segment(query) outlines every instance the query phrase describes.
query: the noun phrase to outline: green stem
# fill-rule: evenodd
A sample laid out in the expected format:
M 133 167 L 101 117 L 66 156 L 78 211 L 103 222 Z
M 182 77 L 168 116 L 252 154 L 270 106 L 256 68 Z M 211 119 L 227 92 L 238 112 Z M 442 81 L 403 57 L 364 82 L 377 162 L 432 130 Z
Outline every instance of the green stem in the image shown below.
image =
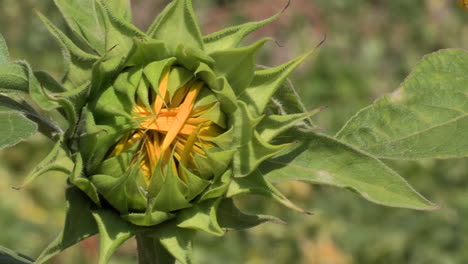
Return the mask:
M 152 237 L 146 235 L 144 233 L 136 235 L 138 255 L 138 264 L 175 264 L 175 258 L 162 246 L 158 240 Z

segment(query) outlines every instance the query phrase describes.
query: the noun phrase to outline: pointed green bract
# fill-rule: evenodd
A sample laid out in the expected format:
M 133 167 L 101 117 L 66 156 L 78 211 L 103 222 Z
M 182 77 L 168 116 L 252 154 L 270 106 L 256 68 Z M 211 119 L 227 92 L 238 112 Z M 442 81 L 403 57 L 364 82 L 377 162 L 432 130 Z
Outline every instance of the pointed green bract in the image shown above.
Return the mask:
M 212 199 L 199 203 L 188 209 L 184 210 L 178 214 L 177 221 L 177 226 L 181 228 L 185 228 L 202 231 L 213 235 L 220 236 L 224 234 L 224 232 L 219 225 L 217 218 L 216 211 L 219 205 L 220 201 L 219 199 Z
M 228 49 L 211 53 L 210 55 L 215 61 L 215 71 L 218 76 L 225 76 L 233 89 L 235 94 L 238 96 L 246 89 L 252 80 L 254 75 L 253 74 L 255 67 L 255 57 L 256 53 L 266 42 L 271 39 L 267 38 L 259 41 L 251 46 L 239 48 Z
M 193 12 L 192 4 L 192 0 L 173 0 L 155 21 L 149 30 L 148 35 L 155 39 L 162 40 L 172 46 L 168 48 L 173 49 L 180 44 L 191 46 L 196 48 L 203 49 L 204 44 L 203 43 L 199 27 L 195 16 Z
M 468 69 L 468 52 L 461 50 L 443 50 L 427 56 L 419 63 L 398 90 L 378 100 L 358 113 L 342 128 L 337 137 L 346 142 L 373 154 L 379 158 L 400 159 L 447 158 L 464 157 L 468 156 L 468 95 L 468 80 L 466 76 Z
M 243 212 L 237 207 L 232 199 L 223 199 L 218 209 L 217 214 L 218 220 L 221 227 L 226 230 L 239 230 L 251 228 L 259 225 L 265 223 L 270 222 L 282 224 L 286 223 L 277 218 L 272 216 L 264 215 L 256 215 L 247 214 Z
M 321 184 L 325 184 L 354 190 L 368 200 L 378 204 L 389 206 L 415 209 L 420 210 L 433 210 L 439 208 L 427 200 L 418 193 L 399 175 L 373 156 L 352 147 L 333 138 L 323 135 L 310 133 L 308 134 L 300 134 L 290 138 L 299 141 L 289 153 L 267 161 L 260 167 L 260 171 L 268 178 L 275 181 L 298 180 Z
M 73 245 L 77 244 L 81 241 L 94 235 L 99 231 L 91 213 L 93 206 L 91 202 L 80 190 L 75 187 L 69 187 L 66 191 L 67 211 L 65 221 L 64 229 L 59 235 L 40 255 L 34 263 L 37 264 L 41 264 L 45 263 L 50 259 L 62 251 Z
M 112 255 L 117 249 L 121 245 L 126 241 L 138 233 L 145 230 L 141 227 L 135 226 L 125 221 L 112 211 L 106 210 L 97 210 L 93 212 L 93 216 L 95 219 L 99 230 L 100 240 L 100 253 L 99 260 L 98 264 L 107 264 L 109 261 Z
M 205 49 L 209 54 L 216 51 L 229 49 L 237 47 L 243 39 L 251 33 L 268 24 L 274 21 L 280 17 L 280 16 L 289 5 L 289 0 L 288 3 L 282 11 L 275 15 L 271 17 L 261 21 L 253 22 L 249 22 L 241 25 L 230 27 L 203 37 L 203 40 L 205 44 Z
M 293 70 L 299 66 L 303 61 L 315 52 L 315 48 L 314 50 L 306 54 L 277 67 L 265 70 L 256 71 L 251 84 L 241 96 L 240 94 L 240 99 L 247 103 L 252 110 L 257 114 L 263 113 L 268 103 L 275 92 L 281 87 Z
M 91 76 L 91 70 L 93 65 L 97 60 L 99 58 L 82 50 L 77 46 L 62 32 L 58 29 L 43 15 L 39 12 L 37 12 L 39 17 L 52 35 L 58 42 L 62 51 L 64 58 L 65 63 L 65 67 L 63 81 L 65 87 L 72 89 L 81 86 L 83 83 L 88 82 Z
M 74 34 L 76 35 L 90 47 L 100 54 L 105 53 L 104 38 L 104 31 L 102 26 L 99 21 L 96 10 L 96 4 L 95 0 L 53 0 L 61 12 L 61 13 Z

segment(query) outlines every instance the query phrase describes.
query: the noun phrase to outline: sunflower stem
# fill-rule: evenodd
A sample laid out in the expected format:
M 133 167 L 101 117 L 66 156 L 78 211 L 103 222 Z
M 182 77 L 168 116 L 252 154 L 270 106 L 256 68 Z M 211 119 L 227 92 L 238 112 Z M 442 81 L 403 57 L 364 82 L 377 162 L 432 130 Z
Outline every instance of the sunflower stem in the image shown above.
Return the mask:
M 162 246 L 158 240 L 152 237 L 145 235 L 145 233 L 143 233 L 136 235 L 138 256 L 138 264 L 174 264 L 176 260 L 173 256 L 168 253 L 166 249 Z

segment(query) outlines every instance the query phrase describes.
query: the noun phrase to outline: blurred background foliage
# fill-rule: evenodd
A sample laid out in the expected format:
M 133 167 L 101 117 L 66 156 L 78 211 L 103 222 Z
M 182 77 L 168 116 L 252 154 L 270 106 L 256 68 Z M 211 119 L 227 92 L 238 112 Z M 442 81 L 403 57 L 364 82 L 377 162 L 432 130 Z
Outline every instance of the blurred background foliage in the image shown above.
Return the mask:
M 302 215 L 265 200 L 256 198 L 237 201 L 244 209 L 260 208 L 287 221 L 288 225 L 267 224 L 247 231 L 230 233 L 221 238 L 199 235 L 194 252 L 197 263 L 264 264 L 308 263 L 313 264 L 403 264 L 449 264 L 468 263 L 468 226 L 464 223 L 468 217 L 468 163 L 466 159 L 444 161 L 437 160 L 386 162 L 405 177 L 414 187 L 431 200 L 441 206 L 440 211 L 420 212 L 374 205 L 345 190 L 293 182 L 279 185 L 286 194 L 300 205 L 314 212 L 313 216 Z M 262 29 L 251 37 L 272 36 L 276 39 L 261 54 L 259 60 L 262 65 L 276 65 L 307 51 L 317 45 L 326 35 L 327 39 L 317 55 L 293 74 L 292 80 L 307 109 L 328 106 L 315 120 L 325 133 L 332 135 L 354 114 L 380 96 L 397 88 L 413 67 L 424 55 L 443 48 L 468 48 L 468 14 L 456 5 L 456 1 L 426 0 L 394 0 L 390 1 L 370 0 L 294 0 L 280 20 Z M 63 221 L 65 176 L 53 173 L 21 191 L 12 191 L 51 147 L 51 142 L 39 135 L 26 142 L 0 152 L 0 244 L 34 257 L 58 234 Z M 67 30 L 51 0 L 0 0 L 0 31 L 7 40 L 13 59 L 27 59 L 36 70 L 47 70 L 59 79 L 62 65 L 60 50 L 33 13 L 36 7 L 63 29 Z M 205 33 L 209 33 L 228 25 L 265 18 L 282 9 L 286 0 L 194 0 L 194 5 Z M 69 250 L 49 263 L 96 263 L 98 239 L 92 238 Z M 135 24 L 145 29 L 167 1 L 155 0 L 133 0 Z M 130 240 L 112 260 L 112 264 L 135 264 L 135 244 Z M 279 98 L 288 97 L 288 90 L 284 88 Z

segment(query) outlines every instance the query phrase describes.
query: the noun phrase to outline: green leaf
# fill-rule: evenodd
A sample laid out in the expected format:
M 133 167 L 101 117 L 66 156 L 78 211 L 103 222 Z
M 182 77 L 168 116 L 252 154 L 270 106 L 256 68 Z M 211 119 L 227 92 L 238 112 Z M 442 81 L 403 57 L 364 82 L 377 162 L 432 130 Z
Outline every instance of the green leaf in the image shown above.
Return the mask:
M 398 90 L 378 100 L 368 107 L 358 112 L 342 129 L 336 136 L 343 141 L 358 147 L 380 158 L 397 159 L 444 158 L 468 157 L 468 52 L 463 50 L 442 50 L 427 56 L 417 65 Z
M 288 154 L 266 161 L 259 169 L 267 177 L 273 180 L 299 180 L 313 183 L 330 185 L 353 190 L 372 202 L 383 205 L 422 210 L 433 210 L 439 208 L 427 200 L 418 193 L 399 175 L 373 156 L 328 136 L 311 133 L 307 134 L 300 134 L 294 137 L 286 138 L 300 141 Z
M 285 222 L 275 217 L 266 215 L 257 215 L 247 214 L 241 211 L 237 207 L 232 199 L 223 199 L 218 209 L 217 214 L 218 220 L 221 227 L 226 230 L 239 230 L 251 228 L 259 225 L 264 223 L 271 222 L 275 223 L 286 224 Z
M 67 210 L 64 229 L 58 237 L 45 249 L 34 263 L 37 264 L 42 264 L 62 251 L 71 246 L 76 244 L 81 241 L 96 234 L 98 230 L 96 223 L 91 213 L 92 207 L 93 206 L 90 200 L 76 187 L 70 187 L 66 189 Z
M 2 35 L 0 33 L 0 65 L 4 65 L 9 63 L 9 54 L 8 50 L 7 45 Z
M 203 42 L 199 26 L 193 11 L 192 2 L 191 0 L 173 0 L 153 23 L 150 27 L 148 34 L 149 36 L 159 40 L 164 40 L 167 44 L 171 44 L 169 48 L 175 49 L 180 43 L 186 46 L 191 46 L 196 48 L 203 49 Z
M 105 53 L 103 29 L 99 22 L 96 11 L 95 0 L 53 0 L 59 9 L 71 30 L 82 40 L 100 54 Z
M 27 118 L 20 112 L 8 111 L 10 112 L 0 112 L 0 124 L 2 124 L 0 127 L 0 149 L 13 146 L 20 142 L 25 140 L 36 133 L 38 127 L 36 123 Z
M 29 85 L 27 71 L 22 64 L 17 63 L 15 64 L 10 64 L 0 65 L 0 92 L 8 93 L 11 92 L 28 92 Z
M 34 260 L 22 254 L 13 251 L 9 249 L 2 246 L 0 246 L 0 263 L 3 264 L 31 264 L 35 261 Z
M 287 5 L 277 14 L 271 17 L 261 21 L 253 22 L 249 22 L 244 24 L 226 28 L 222 30 L 208 35 L 203 37 L 203 40 L 205 44 L 205 50 L 210 53 L 216 51 L 220 50 L 224 50 L 237 47 L 242 40 L 251 33 L 264 26 L 274 21 L 281 16 L 282 13 L 286 10 L 290 3 L 290 1 L 288 1 Z
M 38 124 L 38 131 L 42 133 L 52 139 L 58 134 L 62 134 L 63 132 L 60 127 L 59 127 L 53 122 L 49 120 L 42 116 L 33 109 L 30 105 L 23 101 L 18 102 L 6 96 L 0 95 L 0 112 L 6 112 L 14 110 L 22 113 L 28 118 Z
M 112 255 L 117 249 L 120 246 L 126 241 L 138 233 L 144 231 L 144 228 L 133 225 L 128 222 L 124 220 L 117 214 L 113 211 L 109 210 L 97 210 L 92 213 L 96 221 L 97 225 L 99 229 L 100 239 L 100 253 L 99 260 L 98 264 L 107 264 L 109 261 Z

